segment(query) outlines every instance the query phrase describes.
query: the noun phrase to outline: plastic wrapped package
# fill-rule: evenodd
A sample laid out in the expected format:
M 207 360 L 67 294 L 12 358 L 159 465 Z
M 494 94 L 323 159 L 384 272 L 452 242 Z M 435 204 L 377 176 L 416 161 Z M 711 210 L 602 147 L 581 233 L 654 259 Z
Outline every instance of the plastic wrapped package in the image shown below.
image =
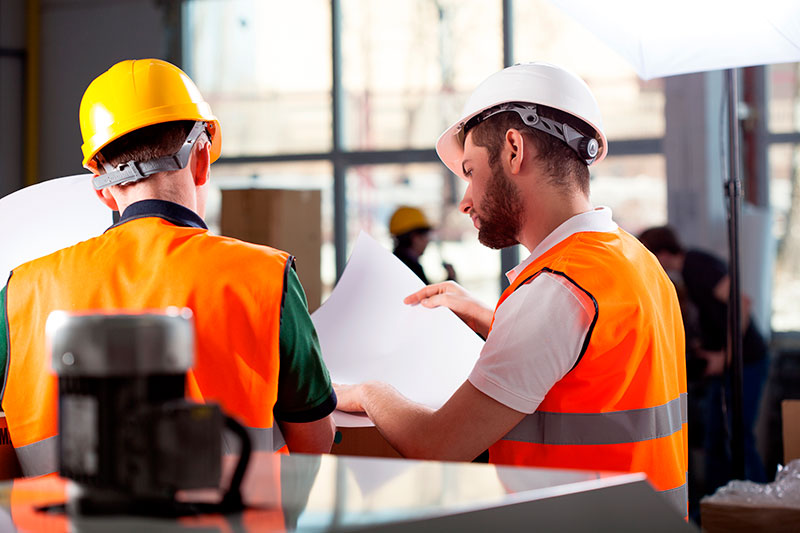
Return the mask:
M 780 470 L 773 482 L 764 484 L 747 481 L 735 480 L 720 488 L 712 495 L 704 497 L 701 501 L 701 523 L 703 530 L 713 533 L 717 531 L 766 531 L 793 532 L 800 531 L 800 459 L 791 462 Z

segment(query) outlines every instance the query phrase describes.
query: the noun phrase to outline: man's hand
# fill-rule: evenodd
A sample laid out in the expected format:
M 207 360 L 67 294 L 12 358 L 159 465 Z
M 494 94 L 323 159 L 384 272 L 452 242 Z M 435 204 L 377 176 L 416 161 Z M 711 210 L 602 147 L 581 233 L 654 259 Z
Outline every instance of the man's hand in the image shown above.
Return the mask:
M 489 334 L 493 310 L 475 298 L 461 286 L 451 280 L 440 283 L 429 285 L 405 298 L 403 303 L 411 305 L 420 304 L 428 308 L 433 308 L 441 306 L 446 307 L 452 311 L 474 331 L 484 338 Z
M 705 359 L 707 363 L 705 372 L 704 373 L 705 376 L 717 376 L 722 374 L 724 370 L 726 355 L 722 350 L 716 351 L 701 350 L 697 350 L 697 355 Z
M 364 408 L 362 404 L 362 398 L 361 394 L 362 390 L 362 384 L 349 385 L 333 383 L 333 387 L 337 398 L 337 409 L 347 412 L 364 412 Z

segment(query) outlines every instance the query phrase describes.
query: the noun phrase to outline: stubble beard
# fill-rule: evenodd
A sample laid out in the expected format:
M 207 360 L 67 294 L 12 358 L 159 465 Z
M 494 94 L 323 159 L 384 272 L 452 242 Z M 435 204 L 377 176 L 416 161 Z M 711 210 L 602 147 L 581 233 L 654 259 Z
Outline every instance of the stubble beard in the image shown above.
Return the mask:
M 497 164 L 492 166 L 492 178 L 487 187 L 487 191 L 477 216 L 479 223 L 478 239 L 483 245 L 493 249 L 502 249 L 519 243 L 518 238 L 522 228 L 524 211 L 522 199 L 519 189 L 505 174 L 501 166 Z

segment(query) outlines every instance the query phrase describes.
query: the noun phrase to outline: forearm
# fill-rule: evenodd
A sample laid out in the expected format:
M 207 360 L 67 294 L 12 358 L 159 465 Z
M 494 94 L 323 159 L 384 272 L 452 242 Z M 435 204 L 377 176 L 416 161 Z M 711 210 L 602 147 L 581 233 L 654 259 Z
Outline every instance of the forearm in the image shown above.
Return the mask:
M 431 429 L 435 413 L 432 409 L 409 400 L 388 384 L 380 382 L 367 382 L 360 386 L 360 399 L 363 410 L 370 418 L 387 441 L 404 457 L 422 459 L 437 458 L 437 451 L 433 445 L 437 440 Z
M 482 307 L 479 313 L 477 313 L 471 321 L 467 321 L 467 325 L 484 339 L 486 339 L 489 333 L 493 315 L 493 310 L 487 307 Z
M 285 441 L 288 447 L 290 452 L 301 453 L 326 453 L 330 451 L 333 441 L 335 430 L 332 418 L 329 414 L 325 418 L 310 422 L 302 423 L 292 423 L 281 421 L 278 422 Z

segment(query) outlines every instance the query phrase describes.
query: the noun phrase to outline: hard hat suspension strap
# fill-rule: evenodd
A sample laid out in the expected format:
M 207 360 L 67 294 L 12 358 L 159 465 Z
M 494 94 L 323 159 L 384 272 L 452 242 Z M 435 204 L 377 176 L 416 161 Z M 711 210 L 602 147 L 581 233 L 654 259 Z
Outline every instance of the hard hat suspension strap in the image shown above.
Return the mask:
M 192 150 L 197 139 L 202 133 L 207 132 L 205 121 L 196 121 L 180 149 L 174 154 L 143 162 L 131 161 L 119 164 L 116 168 L 109 168 L 110 164 L 105 161 L 99 152 L 96 157 L 101 166 L 106 169 L 106 173 L 95 177 L 93 181 L 94 188 L 98 190 L 112 186 L 132 183 L 148 177 L 153 174 L 161 172 L 180 170 L 185 168 Z
M 531 127 L 553 136 L 564 142 L 578 154 L 588 165 L 592 164 L 599 154 L 599 144 L 595 138 L 583 134 L 568 124 L 564 123 L 539 115 L 536 104 L 509 102 L 489 108 L 471 118 L 462 125 L 458 135 L 464 139 L 467 132 L 478 124 L 495 115 L 505 112 L 515 112 L 527 126 Z

